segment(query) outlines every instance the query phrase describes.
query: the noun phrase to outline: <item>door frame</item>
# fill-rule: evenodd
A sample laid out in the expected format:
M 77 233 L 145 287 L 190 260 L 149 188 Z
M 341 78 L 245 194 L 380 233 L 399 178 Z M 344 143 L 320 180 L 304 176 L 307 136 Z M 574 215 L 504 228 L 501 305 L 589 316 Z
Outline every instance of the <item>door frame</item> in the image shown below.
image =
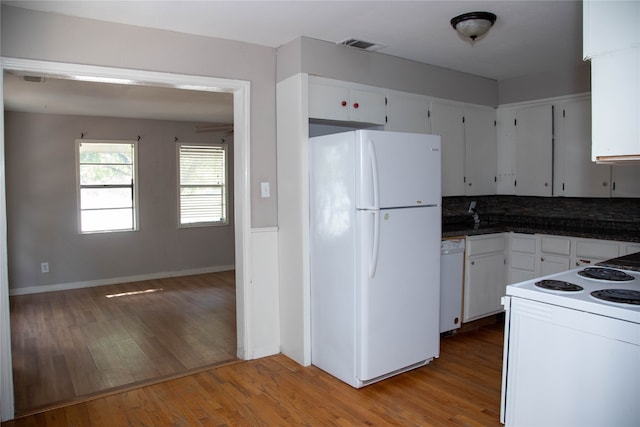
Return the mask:
M 250 82 L 246 81 L 200 76 L 76 64 L 1 57 L 0 90 L 0 105 L 4 112 L 3 77 L 5 70 L 31 73 L 45 77 L 127 84 L 134 85 L 157 86 L 199 91 L 222 92 L 233 93 L 234 113 L 234 208 L 237 330 L 237 357 L 244 360 L 251 354 L 249 297 L 250 259 L 251 216 L 250 181 Z M 4 141 L 4 113 L 0 119 L 0 421 L 14 419 L 14 402 L 11 351 L 7 249 L 7 221 Z

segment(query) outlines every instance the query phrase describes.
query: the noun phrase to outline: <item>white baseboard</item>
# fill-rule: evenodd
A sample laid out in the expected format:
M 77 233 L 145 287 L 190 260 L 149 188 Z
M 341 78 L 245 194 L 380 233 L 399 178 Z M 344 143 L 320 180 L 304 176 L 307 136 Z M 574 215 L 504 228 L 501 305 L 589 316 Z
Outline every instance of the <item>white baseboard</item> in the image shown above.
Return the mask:
M 9 290 L 9 295 L 13 296 L 40 293 L 67 290 L 78 289 L 108 285 L 149 280 L 209 273 L 234 270 L 236 265 L 229 265 L 227 266 L 219 266 L 169 272 L 163 272 L 139 275 L 101 279 L 89 281 L 67 283 L 48 285 L 24 287 Z
M 258 348 L 254 349 L 253 355 L 249 358 L 253 359 L 257 359 L 273 355 L 278 354 L 280 353 L 280 349 L 278 345 L 273 345 L 273 346 Z

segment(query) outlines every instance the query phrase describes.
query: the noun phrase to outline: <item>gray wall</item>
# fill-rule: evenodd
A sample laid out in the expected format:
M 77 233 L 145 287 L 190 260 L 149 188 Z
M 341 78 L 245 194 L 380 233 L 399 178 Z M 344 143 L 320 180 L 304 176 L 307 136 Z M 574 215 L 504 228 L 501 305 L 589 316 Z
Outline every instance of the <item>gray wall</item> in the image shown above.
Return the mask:
M 246 43 L 118 24 L 51 14 L 2 5 L 1 48 L 2 56 L 26 59 L 31 59 L 197 75 L 251 81 L 250 133 L 252 222 L 252 227 L 268 227 L 277 225 L 277 217 L 275 88 L 276 54 L 275 49 Z M 272 197 L 264 199 L 260 197 L 260 181 L 271 181 Z
M 301 37 L 278 49 L 278 81 L 301 72 L 341 80 L 418 94 L 494 107 L 498 105 L 498 83 L 494 80 L 431 65 L 373 52 L 369 52 L 350 47 L 310 38 Z
M 136 275 L 234 266 L 234 221 L 225 226 L 177 229 L 177 172 L 175 137 L 184 142 L 221 142 L 221 135 L 194 132 L 195 123 L 6 112 L 5 117 L 5 136 L 9 277 L 10 289 L 34 286 L 70 283 Z M 139 231 L 82 235 L 78 233 L 75 151 L 75 140 L 80 138 L 82 132 L 89 139 L 134 140 L 141 136 L 138 146 Z M 233 161 L 229 164 L 230 192 L 233 196 Z M 44 274 L 40 272 L 40 263 L 47 261 L 51 272 Z M 230 148 L 230 160 L 233 153 L 233 139 L 225 138 Z
M 495 107 L 499 105 L 590 92 L 590 62 L 585 62 L 579 67 L 568 69 L 558 69 L 547 73 L 520 77 L 508 80 L 498 81 L 427 64 L 419 63 L 374 52 L 368 52 L 328 42 L 302 37 L 278 48 L 277 75 L 278 82 L 300 72 L 347 81 L 464 102 Z
M 552 72 L 500 81 L 499 84 L 499 105 L 548 98 L 591 92 L 591 87 L 590 62 L 586 61 L 579 67 L 567 69 L 559 69 Z

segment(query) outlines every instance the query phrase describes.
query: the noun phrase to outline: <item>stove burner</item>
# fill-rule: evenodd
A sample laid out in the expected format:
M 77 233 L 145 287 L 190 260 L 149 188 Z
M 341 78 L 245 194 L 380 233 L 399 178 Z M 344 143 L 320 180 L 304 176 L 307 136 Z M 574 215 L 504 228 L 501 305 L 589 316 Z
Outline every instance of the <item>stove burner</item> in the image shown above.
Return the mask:
M 609 281 L 618 281 L 616 282 L 630 281 L 635 279 L 634 277 L 622 271 L 617 270 L 608 268 L 594 267 L 588 267 L 583 270 L 578 272 L 578 275 L 588 278 Z
M 605 289 L 591 292 L 592 296 L 599 299 L 611 302 L 622 303 L 636 305 L 640 305 L 640 291 L 624 289 Z
M 563 281 L 557 280 L 547 279 L 535 282 L 535 286 L 545 289 L 549 290 L 560 291 L 574 292 L 583 290 L 583 287 L 575 284 Z

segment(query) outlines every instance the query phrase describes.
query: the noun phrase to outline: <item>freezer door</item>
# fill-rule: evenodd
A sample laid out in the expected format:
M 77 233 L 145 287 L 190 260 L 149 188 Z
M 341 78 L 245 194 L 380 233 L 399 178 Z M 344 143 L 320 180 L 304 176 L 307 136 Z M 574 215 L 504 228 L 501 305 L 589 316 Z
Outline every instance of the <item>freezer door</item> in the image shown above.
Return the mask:
M 441 211 L 440 207 L 419 207 L 357 212 L 356 221 L 359 249 L 357 257 L 358 269 L 356 315 L 357 345 L 356 352 L 356 374 L 359 380 L 365 382 L 420 362 L 439 356 L 440 233 Z
M 437 205 L 441 204 L 441 163 L 440 136 L 397 132 L 362 130 L 356 132 L 356 208 L 361 209 L 390 208 L 412 206 Z

